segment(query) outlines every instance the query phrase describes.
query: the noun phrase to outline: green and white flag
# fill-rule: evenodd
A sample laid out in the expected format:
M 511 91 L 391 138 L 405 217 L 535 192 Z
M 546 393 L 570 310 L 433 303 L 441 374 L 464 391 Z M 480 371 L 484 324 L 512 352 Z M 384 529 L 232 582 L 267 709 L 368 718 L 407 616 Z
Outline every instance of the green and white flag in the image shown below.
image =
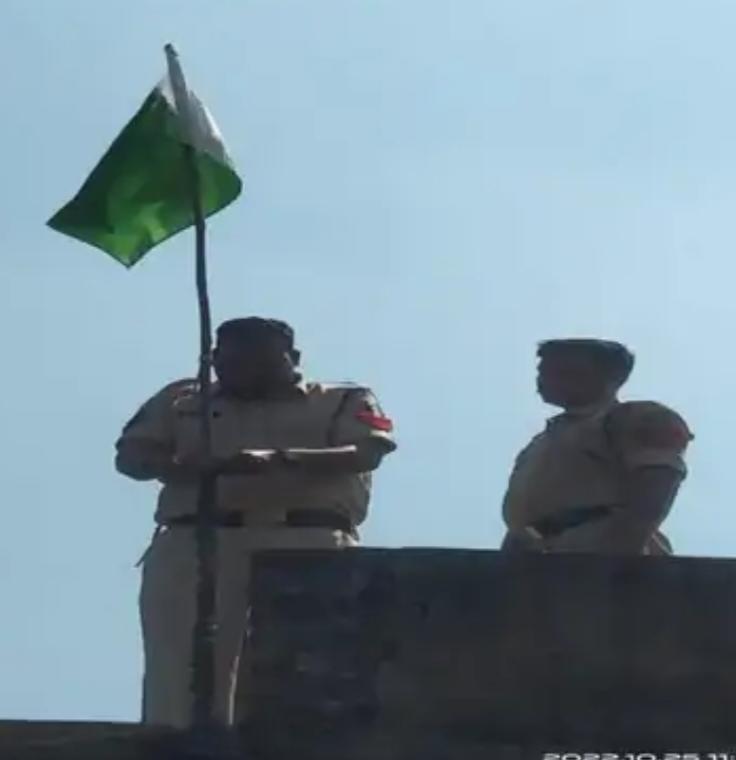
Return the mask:
M 226 206 L 241 194 L 242 184 L 225 149 L 221 136 L 210 114 L 192 91 L 188 89 L 188 128 L 178 111 L 169 75 L 149 95 L 138 112 L 119 135 L 87 179 L 76 196 L 50 219 L 48 224 L 51 228 L 100 248 L 129 268 L 136 263 L 147 251 L 176 233 L 193 225 L 194 221 L 190 175 L 183 153 L 184 142 L 193 146 L 199 177 L 199 185 L 203 214 L 206 218 Z

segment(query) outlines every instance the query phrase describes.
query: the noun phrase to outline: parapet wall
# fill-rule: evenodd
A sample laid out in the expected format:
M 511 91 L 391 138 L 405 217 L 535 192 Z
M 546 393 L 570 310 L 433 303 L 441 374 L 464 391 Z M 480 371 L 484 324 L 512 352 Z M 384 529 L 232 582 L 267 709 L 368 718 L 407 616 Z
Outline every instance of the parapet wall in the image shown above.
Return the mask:
M 238 696 L 241 747 L 226 756 L 255 760 L 546 760 L 591 760 L 623 758 L 685 760 L 709 760 L 709 751 L 719 760 L 736 758 L 736 561 L 681 558 L 607 558 L 577 555 L 509 556 L 490 551 L 360 549 L 341 552 L 271 552 L 256 558 L 252 590 L 252 646 L 248 652 L 250 708 L 241 692 Z M 162 760 L 213 756 L 187 754 L 191 739 L 130 725 L 0 722 L 0 760 Z
M 258 559 L 253 586 L 253 720 L 269 744 L 301 743 L 311 736 L 343 741 L 343 756 L 453 758 L 476 750 L 487 757 L 535 757 L 557 750 L 582 753 L 720 751 L 736 748 L 736 561 L 681 558 L 609 558 L 579 555 L 509 556 L 497 552 L 411 549 L 308 553 L 271 553 Z

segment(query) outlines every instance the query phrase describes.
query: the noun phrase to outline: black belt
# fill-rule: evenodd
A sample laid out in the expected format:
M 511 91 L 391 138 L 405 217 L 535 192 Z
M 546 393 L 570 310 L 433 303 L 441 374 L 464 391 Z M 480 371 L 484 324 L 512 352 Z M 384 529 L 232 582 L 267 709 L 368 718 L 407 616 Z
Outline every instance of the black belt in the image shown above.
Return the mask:
M 353 527 L 349 519 L 342 514 L 331 510 L 294 510 L 287 513 L 283 525 L 290 527 L 315 527 L 352 532 Z M 213 524 L 217 527 L 279 527 L 260 524 L 256 525 L 250 524 L 247 519 L 247 512 L 233 511 L 218 511 L 213 517 Z M 161 521 L 161 525 L 167 527 L 196 526 L 200 520 L 197 514 L 190 514 L 174 517 Z
M 529 525 L 544 538 L 557 536 L 567 530 L 608 516 L 616 509 L 614 506 L 603 505 L 592 507 L 580 507 L 566 510 L 559 514 L 546 517 Z

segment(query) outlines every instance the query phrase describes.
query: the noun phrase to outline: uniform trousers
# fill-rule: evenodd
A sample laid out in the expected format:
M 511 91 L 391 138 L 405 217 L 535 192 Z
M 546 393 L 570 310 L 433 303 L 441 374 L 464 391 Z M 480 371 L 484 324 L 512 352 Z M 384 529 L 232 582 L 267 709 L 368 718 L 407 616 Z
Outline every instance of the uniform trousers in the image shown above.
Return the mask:
M 144 556 L 140 597 L 140 610 L 144 647 L 143 722 L 183 729 L 191 725 L 193 702 L 191 683 L 192 638 L 196 615 L 197 566 L 195 527 L 175 526 L 158 533 Z M 244 668 L 239 667 L 248 616 L 251 561 L 254 551 L 270 549 L 338 549 L 355 546 L 357 542 L 346 532 L 321 527 L 251 526 L 249 527 L 217 527 L 216 611 L 214 717 L 222 725 L 232 725 L 235 688 L 247 689 L 247 684 L 237 684 L 238 672 L 242 680 Z

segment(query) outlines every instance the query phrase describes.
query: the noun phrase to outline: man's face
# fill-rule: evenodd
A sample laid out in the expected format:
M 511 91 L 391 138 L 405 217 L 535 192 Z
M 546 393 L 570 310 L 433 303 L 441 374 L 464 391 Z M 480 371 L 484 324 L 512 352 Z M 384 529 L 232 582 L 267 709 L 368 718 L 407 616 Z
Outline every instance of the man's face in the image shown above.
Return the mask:
M 549 352 L 538 363 L 537 387 L 540 395 L 546 403 L 565 408 L 571 408 L 587 406 L 602 402 L 610 395 L 611 389 L 610 383 L 597 361 L 586 353 L 571 351 Z
M 240 337 L 228 336 L 220 340 L 214 352 L 213 365 L 218 379 L 223 388 L 232 392 L 244 394 L 258 394 L 293 382 L 295 375 L 295 356 L 281 336 L 269 335 Z

